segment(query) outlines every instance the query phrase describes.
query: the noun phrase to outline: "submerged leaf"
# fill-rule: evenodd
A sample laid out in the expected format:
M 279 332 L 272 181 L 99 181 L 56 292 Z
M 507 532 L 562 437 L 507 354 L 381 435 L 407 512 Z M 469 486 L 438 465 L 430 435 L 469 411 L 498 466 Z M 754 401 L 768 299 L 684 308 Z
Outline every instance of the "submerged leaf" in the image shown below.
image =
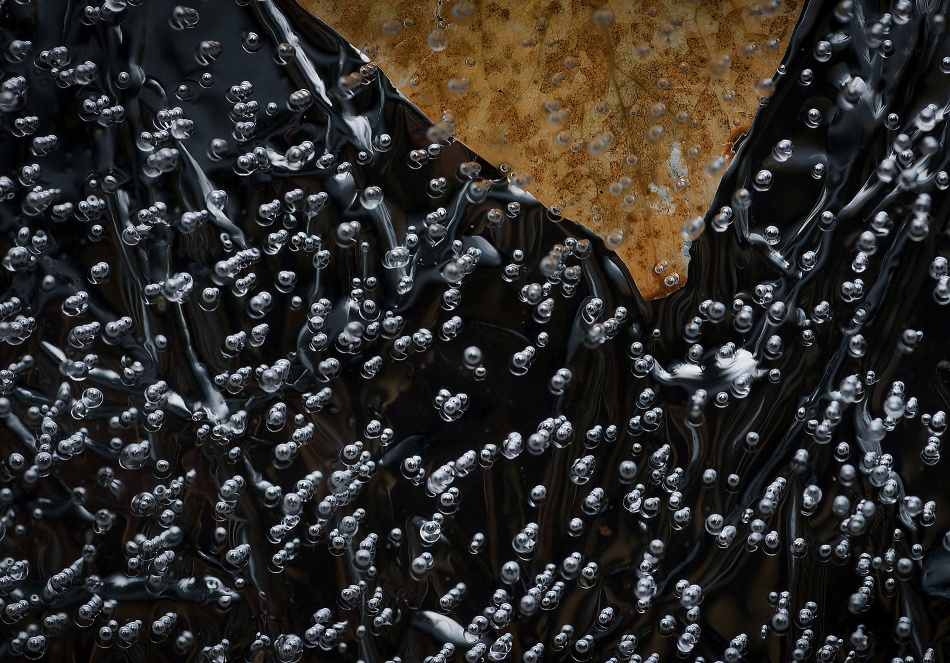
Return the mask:
M 749 128 L 759 104 L 771 94 L 776 73 L 803 4 L 799 1 L 701 3 L 694 1 L 585 2 L 581 0 L 496 0 L 425 3 L 391 0 L 299 0 L 305 8 L 330 25 L 382 67 L 395 86 L 435 122 L 429 136 L 435 140 L 455 136 L 507 174 L 512 183 L 526 189 L 548 207 L 552 219 L 571 218 L 596 232 L 622 257 L 643 296 L 652 300 L 685 284 L 689 236 L 702 231 L 702 223 L 737 140 Z

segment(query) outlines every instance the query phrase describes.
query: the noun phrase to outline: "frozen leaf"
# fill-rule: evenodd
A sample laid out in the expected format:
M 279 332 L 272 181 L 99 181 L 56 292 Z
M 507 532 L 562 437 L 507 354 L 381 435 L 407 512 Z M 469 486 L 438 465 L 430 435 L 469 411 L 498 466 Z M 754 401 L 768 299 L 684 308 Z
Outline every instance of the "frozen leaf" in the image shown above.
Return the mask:
M 455 136 L 508 175 L 511 182 L 528 190 L 548 208 L 552 219 L 575 219 L 604 238 L 622 257 L 642 294 L 649 299 L 664 296 L 685 283 L 688 254 L 684 225 L 693 233 L 702 230 L 695 217 L 705 216 L 738 137 L 747 132 L 761 101 L 772 93 L 773 81 L 801 9 L 801 1 L 703 3 L 669 0 L 650 2 L 585 2 L 578 0 L 498 0 L 425 3 L 393 0 L 301 0 L 302 4 L 381 66 L 395 86 L 435 122 L 431 137 Z

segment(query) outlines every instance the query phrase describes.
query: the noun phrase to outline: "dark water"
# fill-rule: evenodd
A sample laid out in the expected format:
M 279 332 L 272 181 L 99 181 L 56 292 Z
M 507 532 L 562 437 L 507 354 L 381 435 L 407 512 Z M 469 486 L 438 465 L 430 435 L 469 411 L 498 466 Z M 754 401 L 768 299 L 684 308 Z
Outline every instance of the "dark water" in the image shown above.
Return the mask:
M 688 285 L 667 299 L 645 303 L 613 254 L 578 225 L 544 221 L 541 205 L 507 190 L 499 174 L 458 143 L 431 145 L 425 120 L 333 33 L 286 0 L 191 4 L 0 1 L 0 223 L 5 251 L 0 333 L 2 555 L 0 578 L 2 656 L 57 660 L 502 661 L 941 661 L 950 659 L 950 503 L 940 451 L 950 399 L 947 100 L 945 3 L 809 2 L 773 95 L 739 153 L 693 250 Z M 337 81 L 355 71 L 364 81 L 345 90 Z M 418 168 L 411 151 L 429 150 Z

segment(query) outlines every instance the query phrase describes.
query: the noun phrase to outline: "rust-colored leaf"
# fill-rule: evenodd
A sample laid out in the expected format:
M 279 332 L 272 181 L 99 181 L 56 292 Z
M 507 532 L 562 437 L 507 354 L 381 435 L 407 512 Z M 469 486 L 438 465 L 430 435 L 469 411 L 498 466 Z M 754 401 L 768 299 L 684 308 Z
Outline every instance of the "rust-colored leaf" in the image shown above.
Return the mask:
M 511 182 L 529 191 L 559 217 L 574 219 L 604 237 L 623 259 L 642 294 L 649 299 L 664 296 L 685 283 L 688 258 L 683 225 L 707 213 L 736 138 L 748 130 L 761 98 L 767 95 L 801 9 L 802 0 L 780 2 L 640 0 L 593 2 L 581 0 L 498 0 L 426 2 L 399 0 L 299 0 L 310 12 L 330 25 L 378 64 L 397 88 L 435 122 L 434 133 L 452 134 L 508 174 Z

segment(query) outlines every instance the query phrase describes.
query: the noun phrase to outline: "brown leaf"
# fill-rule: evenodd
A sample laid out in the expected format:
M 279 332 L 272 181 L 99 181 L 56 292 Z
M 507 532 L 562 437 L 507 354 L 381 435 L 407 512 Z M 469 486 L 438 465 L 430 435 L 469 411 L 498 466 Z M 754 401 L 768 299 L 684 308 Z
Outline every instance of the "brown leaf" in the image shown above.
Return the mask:
M 680 1 L 499 0 L 426 2 L 387 0 L 299 0 L 301 4 L 374 60 L 398 89 L 436 123 L 432 135 L 454 135 L 548 207 L 553 219 L 572 218 L 599 234 L 619 253 L 645 299 L 660 298 L 684 284 L 689 259 L 683 225 L 707 212 L 737 138 L 748 130 L 762 97 L 766 98 L 801 9 L 802 0 L 771 1 L 760 4 L 738 0 L 714 2 Z

